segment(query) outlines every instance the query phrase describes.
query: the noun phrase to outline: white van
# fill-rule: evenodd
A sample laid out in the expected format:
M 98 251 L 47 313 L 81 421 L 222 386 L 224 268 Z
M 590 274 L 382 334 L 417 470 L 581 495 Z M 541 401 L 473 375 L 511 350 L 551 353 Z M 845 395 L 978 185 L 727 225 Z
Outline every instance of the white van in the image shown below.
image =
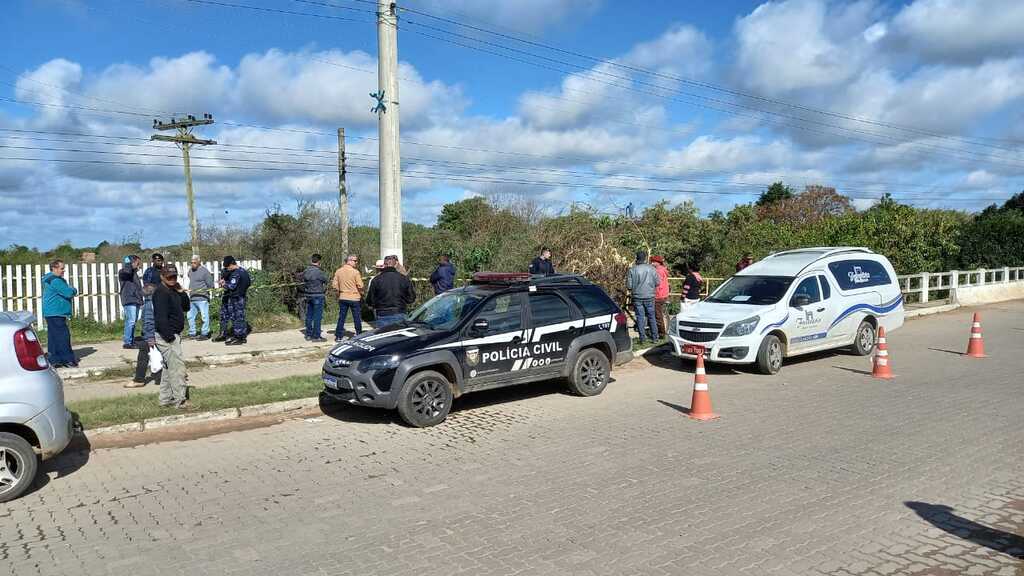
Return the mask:
M 773 254 L 751 265 L 727 280 L 705 300 L 683 309 L 671 322 L 669 338 L 675 355 L 692 359 L 701 352 L 708 361 L 738 364 L 755 364 L 763 374 L 776 374 L 781 368 L 784 358 L 822 350 L 850 347 L 859 355 L 869 355 L 874 348 L 876 329 L 882 325 L 887 332 L 901 327 L 904 321 L 903 299 L 895 271 L 888 259 L 865 248 L 807 248 Z

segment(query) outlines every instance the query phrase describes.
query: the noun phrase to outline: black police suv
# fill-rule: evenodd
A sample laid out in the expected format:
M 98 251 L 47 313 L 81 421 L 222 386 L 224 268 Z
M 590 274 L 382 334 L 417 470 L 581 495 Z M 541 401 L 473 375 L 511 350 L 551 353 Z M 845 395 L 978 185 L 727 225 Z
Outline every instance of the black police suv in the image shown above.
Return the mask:
M 477 273 L 469 285 L 439 294 L 412 313 L 407 321 L 361 334 L 340 344 L 330 352 L 323 367 L 324 397 L 365 406 L 395 409 L 408 424 L 417 427 L 433 426 L 445 420 L 455 399 L 464 393 L 555 378 L 566 378 L 571 391 L 582 396 L 599 395 L 608 384 L 611 366 L 627 362 L 633 357 L 624 314 L 600 287 L 577 275 L 531 276 L 527 274 Z

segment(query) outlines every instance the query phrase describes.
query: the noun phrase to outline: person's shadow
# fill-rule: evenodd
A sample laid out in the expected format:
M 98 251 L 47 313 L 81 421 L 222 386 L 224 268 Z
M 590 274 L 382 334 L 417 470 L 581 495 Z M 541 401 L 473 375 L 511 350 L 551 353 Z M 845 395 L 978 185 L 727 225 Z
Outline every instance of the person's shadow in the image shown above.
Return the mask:
M 914 501 L 906 501 L 905 505 L 930 524 L 951 534 L 981 546 L 1003 553 L 1020 560 L 1024 560 L 1024 537 L 1011 533 L 992 528 L 979 524 L 955 514 L 951 506 L 931 504 Z

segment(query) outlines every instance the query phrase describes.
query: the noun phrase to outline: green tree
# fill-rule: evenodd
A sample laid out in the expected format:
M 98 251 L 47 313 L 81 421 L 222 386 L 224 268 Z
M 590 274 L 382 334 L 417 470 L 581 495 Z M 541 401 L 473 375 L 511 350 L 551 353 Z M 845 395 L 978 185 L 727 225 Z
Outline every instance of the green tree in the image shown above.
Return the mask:
M 770 185 L 761 195 L 756 202 L 757 207 L 764 206 L 772 204 L 779 201 L 792 198 L 794 195 L 790 187 L 785 185 L 780 180 Z

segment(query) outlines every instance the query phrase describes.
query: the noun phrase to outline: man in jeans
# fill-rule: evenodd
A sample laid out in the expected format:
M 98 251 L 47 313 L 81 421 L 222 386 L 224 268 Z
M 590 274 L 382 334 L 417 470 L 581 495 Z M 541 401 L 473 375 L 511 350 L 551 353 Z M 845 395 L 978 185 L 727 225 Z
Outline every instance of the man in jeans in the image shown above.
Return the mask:
M 304 297 L 306 310 L 305 317 L 305 340 L 316 342 L 324 342 L 321 331 L 321 325 L 325 302 L 325 294 L 328 281 L 321 268 L 321 262 L 322 258 L 320 254 L 312 254 L 311 263 L 302 273 L 302 292 Z
M 193 255 L 190 264 L 190 268 L 188 272 L 189 284 L 190 307 L 187 318 L 189 330 L 188 331 L 189 337 L 199 340 L 206 340 L 210 338 L 211 325 L 209 312 L 210 294 L 215 285 L 215 281 L 211 272 L 201 264 L 201 258 L 197 255 Z M 201 315 L 203 324 L 197 338 L 196 315 Z
M 49 362 L 54 368 L 67 367 L 77 367 L 78 363 L 71 346 L 71 337 L 68 323 L 72 314 L 72 300 L 78 293 L 77 289 L 70 286 L 64 278 L 66 266 L 62 260 L 56 259 L 49 264 L 50 272 L 42 278 L 43 292 L 43 315 L 46 321 L 48 357 Z
M 631 293 L 636 314 L 637 330 L 639 334 L 639 342 L 643 344 L 649 325 L 651 334 L 651 341 L 656 342 L 659 338 L 658 328 L 655 313 L 654 302 L 657 288 L 661 281 L 656 270 L 647 263 L 647 253 L 639 250 L 636 254 L 636 264 L 629 269 L 627 276 L 627 288 Z
M 407 308 L 414 304 L 416 297 L 415 290 L 411 281 L 397 270 L 399 261 L 397 256 L 389 255 L 384 260 L 384 268 L 374 280 L 367 295 L 367 304 L 374 308 L 376 320 L 375 328 L 379 328 L 405 321 Z
M 123 348 L 130 349 L 134 347 L 134 338 L 135 326 L 140 316 L 140 312 L 143 305 L 143 297 L 142 284 L 137 271 L 141 266 L 141 260 L 138 256 L 132 255 L 124 258 L 122 267 L 118 274 L 120 287 L 119 294 L 123 310 L 124 322 Z
M 344 325 L 348 311 L 352 310 L 355 334 L 362 333 L 361 314 L 361 300 L 364 290 L 362 277 L 358 270 L 358 255 L 348 255 L 345 264 L 335 272 L 332 281 L 332 286 L 339 295 L 339 314 L 335 332 L 335 342 L 342 341 L 345 337 Z
M 668 276 L 668 272 L 663 256 L 655 255 L 650 258 L 651 265 L 655 268 L 659 278 L 659 283 L 655 292 L 655 313 L 657 321 L 658 334 L 664 337 L 667 333 L 666 326 L 666 306 L 668 302 L 670 291 Z
M 180 409 L 188 408 L 187 389 L 185 382 L 185 364 L 182 350 L 180 334 L 185 327 L 185 315 L 191 308 L 189 296 L 178 282 L 178 273 L 174 265 L 165 265 L 161 270 L 161 282 L 157 287 L 153 295 L 153 305 L 156 334 L 156 345 L 163 358 L 164 367 L 160 385 L 159 401 L 161 406 L 173 406 Z

